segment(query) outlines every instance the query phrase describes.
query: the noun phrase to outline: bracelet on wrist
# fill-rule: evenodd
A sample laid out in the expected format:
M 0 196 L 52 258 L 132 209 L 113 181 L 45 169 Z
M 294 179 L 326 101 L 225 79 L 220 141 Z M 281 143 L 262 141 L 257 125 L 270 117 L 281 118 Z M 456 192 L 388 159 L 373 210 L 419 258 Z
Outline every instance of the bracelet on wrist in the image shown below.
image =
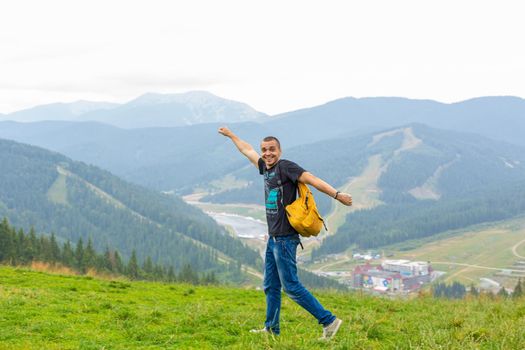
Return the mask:
M 334 197 L 334 199 L 337 199 L 338 195 L 340 192 L 341 191 L 337 191 Z

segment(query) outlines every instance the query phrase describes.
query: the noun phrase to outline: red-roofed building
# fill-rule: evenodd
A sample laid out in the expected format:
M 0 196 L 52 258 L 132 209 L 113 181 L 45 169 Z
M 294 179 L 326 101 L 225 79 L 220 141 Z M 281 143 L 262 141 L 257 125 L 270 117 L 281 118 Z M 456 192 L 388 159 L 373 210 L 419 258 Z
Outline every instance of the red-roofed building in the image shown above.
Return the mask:
M 431 275 L 432 269 L 429 263 L 423 262 L 412 262 L 405 260 L 388 260 L 379 265 L 370 265 L 372 264 L 358 265 L 354 270 L 352 276 L 353 287 L 366 290 L 380 292 L 389 292 L 416 291 L 420 289 L 422 285 L 431 281 Z

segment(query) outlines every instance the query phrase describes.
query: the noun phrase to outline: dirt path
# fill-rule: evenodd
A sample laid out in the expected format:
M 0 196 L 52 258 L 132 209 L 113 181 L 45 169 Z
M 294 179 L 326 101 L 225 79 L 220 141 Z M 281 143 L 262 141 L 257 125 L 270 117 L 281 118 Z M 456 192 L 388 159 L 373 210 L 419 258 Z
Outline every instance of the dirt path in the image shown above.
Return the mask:
M 324 272 L 328 268 L 332 266 L 347 262 L 351 260 L 352 260 L 352 258 L 347 256 L 344 258 L 328 264 L 320 266 L 316 271 Z
M 517 243 L 511 248 L 512 252 L 516 257 L 520 258 L 525 259 L 525 256 L 520 255 L 517 251 L 518 248 L 521 244 L 525 243 L 525 240 L 523 240 Z
M 523 270 L 510 269 L 506 268 L 496 267 L 490 267 L 478 265 L 474 265 L 461 263 L 448 262 L 440 261 L 432 261 L 431 264 L 434 265 L 446 265 L 463 266 L 468 268 L 472 268 L 483 269 L 500 271 L 519 272 L 523 273 Z

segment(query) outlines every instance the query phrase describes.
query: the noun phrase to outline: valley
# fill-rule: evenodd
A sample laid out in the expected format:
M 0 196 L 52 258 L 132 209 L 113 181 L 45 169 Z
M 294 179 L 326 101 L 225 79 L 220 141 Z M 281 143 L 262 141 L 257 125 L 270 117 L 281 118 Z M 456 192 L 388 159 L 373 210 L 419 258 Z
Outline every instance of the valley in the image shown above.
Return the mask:
M 459 281 L 466 285 L 479 284 L 481 278 L 488 278 L 498 281 L 501 285 L 511 289 L 515 286 L 518 278 L 525 279 L 525 269 L 521 263 L 525 254 L 525 216 L 500 222 L 483 224 L 458 230 L 450 231 L 425 240 L 414 240 L 373 250 L 381 254 L 384 259 L 403 259 L 415 261 L 429 261 L 435 270 L 446 272 L 441 279 L 446 282 Z M 357 260 L 352 258 L 352 253 L 356 251 L 363 251 L 356 248 L 351 248 L 344 253 L 327 257 L 320 261 L 316 261 L 305 264 L 306 268 L 317 273 L 349 273 L 359 264 L 364 264 L 365 260 Z M 382 260 L 371 260 L 370 264 L 378 264 Z
M 355 264 L 351 252 L 370 252 L 389 258 L 429 260 L 435 262 L 435 268 L 447 273 L 443 280 L 476 281 L 480 276 L 497 278 L 508 284 L 520 269 L 516 264 L 525 254 L 519 230 L 505 228 L 503 224 L 523 215 L 525 208 L 525 161 L 523 147 L 463 131 L 479 105 L 509 103 L 508 118 L 516 119 L 523 107 L 522 99 L 488 98 L 451 105 L 394 98 L 342 99 L 320 106 L 288 113 L 270 118 L 242 104 L 222 100 L 208 94 L 197 93 L 184 96 L 147 94 L 125 105 L 92 105 L 93 110 L 74 120 L 68 120 L 77 109 L 77 105 L 49 105 L 9 116 L 47 121 L 19 123 L 11 121 L 0 121 L 0 136 L 63 152 L 84 165 L 45 150 L 9 144 L 0 152 L 3 162 L 12 165 L 11 171 L 1 175 L 0 212 L 26 231 L 32 224 L 41 232 L 55 232 L 60 240 L 96 237 L 93 242 L 99 251 L 108 245 L 117 248 L 126 259 L 135 248 L 141 261 L 149 254 L 153 260 L 180 267 L 188 261 L 203 270 L 218 269 L 240 262 L 252 283 L 257 284 L 266 228 L 260 177 L 228 141 L 216 133 L 224 121 L 255 148 L 263 134 L 278 136 L 284 146 L 283 158 L 292 160 L 341 191 L 353 194 L 353 208 L 344 207 L 314 190 L 316 201 L 329 229 L 318 237 L 303 240 L 305 248 L 297 253 L 303 267 L 320 274 L 335 274 L 350 270 Z M 201 101 L 214 101 L 201 109 L 192 107 L 191 121 L 184 116 L 184 109 Z M 490 121 L 479 120 L 482 135 L 491 136 Z M 166 107 L 147 128 L 142 128 L 149 113 L 155 113 Z M 219 110 L 244 111 L 238 119 L 228 117 Z M 62 120 L 45 117 L 48 111 L 61 111 Z M 488 254 L 487 246 L 498 250 L 494 255 L 476 255 L 476 248 Z M 451 126 L 448 115 L 454 115 L 462 126 Z M 168 114 L 177 112 L 176 120 L 168 121 Z M 216 110 L 203 119 L 207 107 Z M 510 139 L 516 139 L 513 130 L 507 130 Z M 106 116 L 112 125 L 100 123 Z M 482 228 L 491 226 L 494 232 Z M 121 180 L 107 170 L 125 179 Z

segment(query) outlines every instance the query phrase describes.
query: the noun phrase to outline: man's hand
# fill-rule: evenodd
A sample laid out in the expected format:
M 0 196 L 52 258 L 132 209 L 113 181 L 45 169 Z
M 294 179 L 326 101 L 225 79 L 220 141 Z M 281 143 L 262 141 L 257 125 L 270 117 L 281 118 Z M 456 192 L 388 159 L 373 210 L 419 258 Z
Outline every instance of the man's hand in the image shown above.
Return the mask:
M 258 161 L 260 157 L 258 153 L 254 150 L 252 146 L 246 142 L 242 140 L 236 135 L 227 127 L 220 127 L 218 130 L 219 133 L 224 136 L 230 138 L 235 145 L 242 154 L 247 157 L 254 166 L 258 169 Z
M 338 201 L 343 204 L 347 206 L 351 206 L 352 204 L 352 197 L 350 194 L 344 193 L 338 193 L 337 198 Z
M 226 127 L 220 127 L 218 130 L 219 133 L 225 136 L 230 138 L 234 135 L 232 131 Z

